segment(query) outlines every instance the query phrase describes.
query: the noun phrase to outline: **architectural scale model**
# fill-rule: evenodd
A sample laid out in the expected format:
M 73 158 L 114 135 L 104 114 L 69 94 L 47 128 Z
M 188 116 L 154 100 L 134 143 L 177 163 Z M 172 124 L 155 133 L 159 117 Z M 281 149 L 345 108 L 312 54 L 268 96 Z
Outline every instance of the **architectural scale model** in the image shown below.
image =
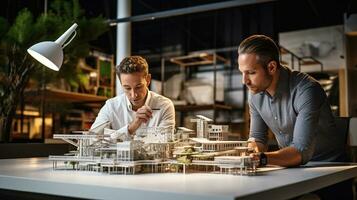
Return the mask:
M 54 134 L 54 139 L 61 139 L 75 146 L 76 150 L 68 153 L 62 156 L 49 156 L 49 160 L 53 161 L 53 169 L 71 168 L 75 170 L 84 170 L 101 172 L 125 174 L 146 173 L 171 172 L 211 172 L 235 174 L 255 174 L 258 162 L 248 155 L 249 150 L 247 141 L 228 141 L 228 126 L 211 124 L 213 120 L 197 114 L 197 118 L 190 120 L 197 123 L 197 127 L 196 134 L 193 130 L 183 127 L 178 127 L 176 134 L 173 127 L 150 127 L 137 130 L 136 135 L 132 138 L 124 135 L 120 135 L 119 139 L 112 139 L 110 135 L 117 134 L 115 130 L 111 130 L 109 121 L 88 131 L 76 131 L 80 134 Z

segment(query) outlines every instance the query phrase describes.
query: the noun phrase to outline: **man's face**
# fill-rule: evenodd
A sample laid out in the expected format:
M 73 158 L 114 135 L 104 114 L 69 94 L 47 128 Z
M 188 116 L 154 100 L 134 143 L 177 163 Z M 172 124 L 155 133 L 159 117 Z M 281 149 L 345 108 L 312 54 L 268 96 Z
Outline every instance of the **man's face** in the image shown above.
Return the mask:
M 151 79 L 151 75 L 149 74 L 145 76 L 145 72 L 136 72 L 134 73 L 127 74 L 125 73 L 121 73 L 120 76 L 121 83 L 125 93 L 132 105 L 134 109 L 137 109 L 141 107 L 145 104 L 146 97 L 148 89 L 147 89 L 150 83 Z
M 239 66 L 239 70 L 241 71 L 243 76 L 242 79 L 242 83 L 246 85 L 250 91 L 254 94 L 264 91 L 269 87 L 272 81 L 272 77 L 265 68 L 265 67 L 258 63 L 258 57 L 257 55 L 253 53 L 254 54 L 245 54 L 239 55 L 238 62 Z

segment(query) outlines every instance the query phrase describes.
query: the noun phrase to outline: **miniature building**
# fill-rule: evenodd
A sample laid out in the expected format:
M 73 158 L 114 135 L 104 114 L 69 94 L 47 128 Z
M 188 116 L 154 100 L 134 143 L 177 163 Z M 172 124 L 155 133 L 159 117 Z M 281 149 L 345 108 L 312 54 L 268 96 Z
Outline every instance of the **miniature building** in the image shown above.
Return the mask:
M 166 143 L 174 140 L 174 129 L 171 127 L 148 127 L 146 128 L 141 128 L 136 131 L 136 134 L 134 140 L 137 140 L 142 141 L 145 143 Z
M 208 122 L 212 122 L 212 119 L 210 119 L 201 115 L 196 115 L 197 118 L 195 119 L 191 119 L 191 122 L 196 122 L 197 124 L 197 138 L 208 138 Z
M 136 146 L 134 144 L 135 141 L 123 141 L 125 142 L 121 142 L 117 143 L 117 160 L 120 161 L 133 161 L 134 159 L 134 150 L 136 150 Z
M 236 174 L 248 174 L 255 173 L 258 165 L 259 161 L 252 160 L 250 156 L 218 156 L 214 158 L 214 162 L 217 163 L 220 168 L 221 172 Z
M 178 129 L 176 133 L 176 139 L 178 140 L 180 139 L 185 140 L 191 137 L 194 137 L 195 134 L 193 130 L 183 127 L 178 127 Z
M 215 125 L 212 124 L 208 125 L 208 139 L 210 140 L 219 141 L 223 141 L 228 139 L 228 126 L 226 125 Z
M 163 172 L 168 169 L 173 165 L 182 165 L 184 174 L 187 167 L 196 166 L 200 169 L 209 169 L 214 170 L 217 168 L 211 166 L 218 166 L 222 173 L 239 172 L 255 171 L 255 166 L 250 157 L 246 156 L 248 151 L 247 141 L 227 141 L 228 126 L 207 124 L 213 120 L 199 115 L 193 121 L 197 122 L 197 138 L 191 138 L 193 131 L 184 127 L 180 127 L 176 136 L 172 127 L 148 127 L 137 130 L 134 138 L 132 139 L 116 131 L 107 128 L 107 122 L 100 126 L 103 130 L 96 129 L 96 131 L 82 132 L 86 134 L 74 134 L 68 135 L 58 134 L 54 134 L 54 138 L 62 139 L 77 147 L 77 150 L 70 155 L 60 156 L 50 156 L 49 159 L 53 161 L 53 169 L 58 168 L 57 162 L 62 161 L 73 164 L 71 168 L 79 170 L 92 170 L 111 173 L 136 174 L 137 169 L 148 172 Z M 112 134 L 121 134 L 117 141 L 110 138 Z M 217 156 L 226 156 L 219 158 Z
M 236 147 L 241 147 L 247 144 L 245 141 L 212 141 L 205 138 L 191 138 L 189 139 L 196 143 L 196 148 L 200 149 L 201 152 L 209 152 L 220 151 L 224 151 L 228 150 L 233 149 Z

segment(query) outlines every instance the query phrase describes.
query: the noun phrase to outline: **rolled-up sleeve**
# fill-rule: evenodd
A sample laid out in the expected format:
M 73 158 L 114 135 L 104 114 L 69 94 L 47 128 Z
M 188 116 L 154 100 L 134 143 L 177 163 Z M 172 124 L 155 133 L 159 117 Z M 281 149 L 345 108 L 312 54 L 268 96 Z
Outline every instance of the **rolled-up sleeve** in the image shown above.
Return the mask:
M 260 114 L 255 107 L 251 101 L 249 101 L 250 115 L 250 130 L 249 139 L 250 141 L 253 137 L 255 141 L 263 144 L 267 144 L 267 132 L 268 128 L 267 125 L 262 118 Z
M 316 137 L 319 119 L 320 110 L 326 98 L 325 92 L 323 91 L 321 87 L 317 87 L 316 85 L 305 87 L 300 89 L 294 103 L 294 107 L 298 114 L 294 128 L 293 137 L 292 143 L 289 145 L 295 148 L 301 153 L 302 159 L 302 164 L 306 163 L 313 157 L 316 141 Z

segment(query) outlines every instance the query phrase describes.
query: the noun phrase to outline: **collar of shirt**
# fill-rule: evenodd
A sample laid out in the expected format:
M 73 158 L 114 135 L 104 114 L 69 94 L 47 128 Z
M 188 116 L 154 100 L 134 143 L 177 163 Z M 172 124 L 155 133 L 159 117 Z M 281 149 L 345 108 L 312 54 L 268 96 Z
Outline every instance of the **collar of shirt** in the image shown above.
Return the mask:
M 274 96 L 272 97 L 270 96 L 268 92 L 264 91 L 260 94 L 264 94 L 268 96 L 274 100 L 280 97 L 285 93 L 289 92 L 289 84 L 290 86 L 289 75 L 291 70 L 288 68 L 284 66 L 281 66 L 280 70 L 279 79 L 277 85 L 276 91 Z
M 151 94 L 150 92 L 147 88 L 147 96 L 145 101 L 145 105 L 150 107 L 149 104 L 150 106 Z M 132 105 L 130 101 L 126 95 L 125 96 L 127 107 L 129 111 L 133 111 L 132 109 Z

